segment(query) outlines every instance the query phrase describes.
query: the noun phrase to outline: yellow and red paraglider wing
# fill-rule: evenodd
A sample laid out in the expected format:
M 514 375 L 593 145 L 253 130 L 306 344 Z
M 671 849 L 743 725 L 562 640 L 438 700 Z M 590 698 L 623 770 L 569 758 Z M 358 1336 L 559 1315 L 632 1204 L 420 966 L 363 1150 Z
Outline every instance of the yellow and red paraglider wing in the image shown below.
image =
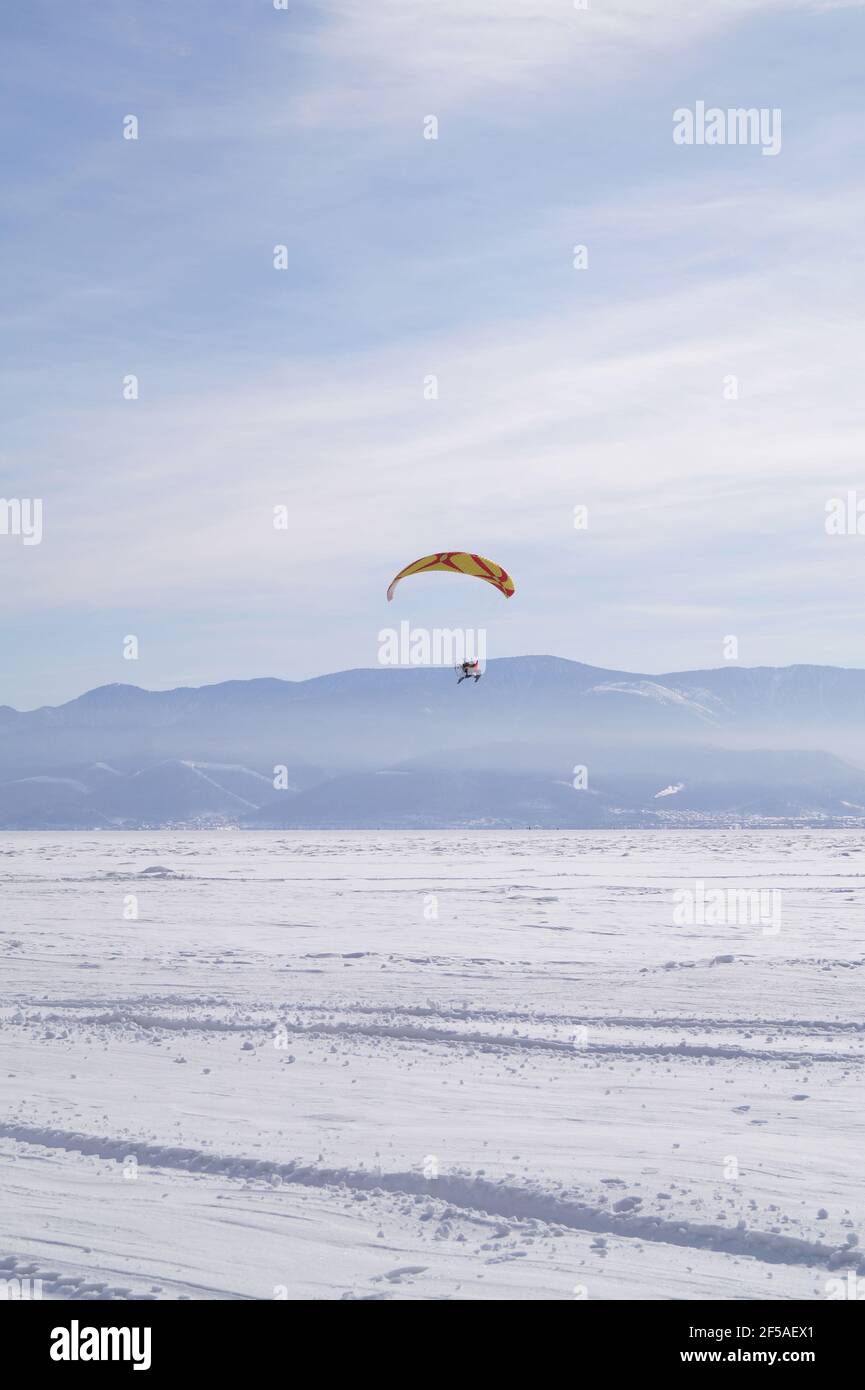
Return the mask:
M 387 601 L 392 600 L 396 585 L 403 579 L 408 576 L 429 571 L 449 571 L 484 580 L 494 586 L 507 598 L 511 597 L 515 591 L 514 583 L 505 570 L 494 562 L 478 555 L 466 552 L 442 552 L 423 557 L 408 565 L 395 576 L 387 591 Z

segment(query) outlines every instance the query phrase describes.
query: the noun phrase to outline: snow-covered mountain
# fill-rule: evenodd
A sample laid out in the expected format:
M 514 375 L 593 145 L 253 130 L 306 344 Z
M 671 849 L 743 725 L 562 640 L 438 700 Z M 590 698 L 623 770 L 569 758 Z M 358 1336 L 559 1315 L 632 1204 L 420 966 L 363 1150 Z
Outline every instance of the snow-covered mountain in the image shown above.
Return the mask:
M 817 823 L 865 817 L 865 671 L 811 666 L 748 669 L 739 667 L 657 675 L 611 671 L 553 657 L 520 657 L 490 661 L 483 681 L 458 687 L 450 670 L 426 668 L 351 670 L 300 682 L 260 679 L 159 692 L 122 684 L 99 687 L 61 706 L 23 712 L 0 707 L 0 825 L 13 828 L 73 826 L 197 824 L 300 825 L 610 825 L 807 819 Z

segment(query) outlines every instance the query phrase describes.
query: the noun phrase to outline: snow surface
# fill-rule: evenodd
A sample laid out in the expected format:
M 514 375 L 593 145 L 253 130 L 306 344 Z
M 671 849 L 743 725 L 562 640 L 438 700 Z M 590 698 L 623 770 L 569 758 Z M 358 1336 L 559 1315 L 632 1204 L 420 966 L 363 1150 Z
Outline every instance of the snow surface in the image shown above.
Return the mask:
M 0 1279 L 39 1279 L 48 1298 L 561 1299 L 825 1299 L 831 1279 L 865 1269 L 857 1242 L 862 1222 L 864 852 L 855 832 L 271 833 L 18 833 L 0 837 L 0 1078 Z M 781 933 L 750 924 L 676 925 L 675 893 L 712 888 L 780 891 Z

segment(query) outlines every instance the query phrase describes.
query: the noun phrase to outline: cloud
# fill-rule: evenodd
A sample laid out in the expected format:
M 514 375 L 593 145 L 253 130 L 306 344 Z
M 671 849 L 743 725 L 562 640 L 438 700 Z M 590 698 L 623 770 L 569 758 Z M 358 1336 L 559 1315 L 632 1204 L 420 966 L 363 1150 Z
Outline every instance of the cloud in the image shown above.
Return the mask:
M 615 566 L 687 566 L 702 552 L 760 544 L 766 566 L 787 557 L 790 535 L 809 528 L 821 539 L 824 499 L 857 474 L 865 437 L 854 411 L 859 306 L 834 302 L 815 282 L 808 297 L 788 295 L 790 265 L 781 257 L 772 271 L 716 277 L 623 301 L 582 304 L 577 296 L 532 320 L 500 318 L 495 325 L 313 361 L 285 360 L 254 379 L 211 365 L 190 393 L 69 411 L 38 428 L 35 455 L 17 462 L 23 492 L 45 497 L 44 561 L 30 566 L 27 589 L 15 602 L 26 607 L 85 602 L 110 573 L 112 597 L 207 607 L 217 595 L 255 593 L 271 602 L 304 586 L 318 610 L 341 601 L 348 572 L 371 589 L 396 560 L 450 543 L 497 550 L 514 546 L 533 564 L 574 550 L 573 505 L 589 504 L 591 561 L 609 584 Z M 807 259 L 808 199 L 784 211 L 796 259 Z M 681 226 L 694 235 L 700 222 L 692 201 L 681 203 Z M 289 531 L 273 532 L 272 508 L 282 502 L 289 508 Z M 431 371 L 439 377 L 439 399 L 425 401 L 422 382 Z M 7 548 L 0 556 L 8 578 L 22 558 Z M 739 400 L 723 400 L 724 380 L 737 376 Z M 675 208 L 665 203 L 664 226 L 675 232 Z M 703 223 L 716 222 L 719 209 L 706 203 Z M 764 212 L 759 197 L 750 206 L 753 221 Z
M 362 0 L 340 0 L 327 6 L 312 49 L 330 78 L 303 97 L 303 109 L 309 121 L 343 120 L 348 112 L 382 117 L 396 103 L 426 99 L 448 104 L 478 98 L 504 100 L 508 94 L 535 93 L 556 83 L 617 83 L 640 71 L 647 52 L 663 52 L 668 61 L 672 52 L 758 15 L 789 12 L 791 0 L 720 0 L 701 6 L 690 0 L 671 0 L 650 7 L 644 0 L 591 1 L 585 10 L 566 0 L 445 0 L 380 0 L 372 6 Z
M 16 47 L 16 93 L 30 138 L 10 189 L 14 275 L 3 325 L 16 350 L 8 372 L 3 491 L 45 498 L 45 543 L 27 550 L 0 539 L 0 600 L 7 618 L 42 633 L 54 612 L 77 644 L 88 623 L 146 622 L 164 674 L 294 674 L 373 660 L 385 584 L 402 562 L 443 545 L 488 550 L 516 573 L 519 597 L 504 612 L 456 585 L 448 609 L 489 623 L 497 651 L 552 650 L 604 663 L 661 670 L 711 657 L 721 616 L 752 632 L 761 660 L 825 646 L 821 660 L 865 649 L 847 611 L 864 578 L 857 538 L 826 538 L 824 500 L 861 480 L 859 236 L 865 199 L 852 175 L 859 96 L 844 87 L 833 105 L 791 19 L 818 12 L 786 3 L 593 3 L 582 13 L 563 0 L 346 3 L 281 13 L 252 2 L 227 11 L 159 9 L 153 23 L 117 4 L 109 27 L 60 28 L 80 76 L 77 93 L 58 77 L 66 50 L 39 42 Z M 795 97 L 777 161 L 748 149 L 674 149 L 672 87 L 753 90 L 777 35 L 791 39 L 772 71 Z M 436 589 L 418 583 L 405 611 L 435 619 Z M 142 141 L 132 149 L 118 136 L 124 110 L 142 112 Z M 425 147 L 419 125 L 428 110 L 443 116 L 441 143 Z M 129 370 L 141 375 L 140 400 L 121 402 L 120 379 Z M 278 276 L 269 261 L 276 240 L 290 246 L 290 272 Z M 589 245 L 589 270 L 571 268 L 574 243 Z M 574 505 L 589 506 L 589 530 L 573 530 Z M 273 531 L 272 508 L 287 505 L 289 530 Z M 438 400 L 424 400 L 423 380 L 438 377 Z M 738 379 L 738 400 L 723 399 L 727 378 Z

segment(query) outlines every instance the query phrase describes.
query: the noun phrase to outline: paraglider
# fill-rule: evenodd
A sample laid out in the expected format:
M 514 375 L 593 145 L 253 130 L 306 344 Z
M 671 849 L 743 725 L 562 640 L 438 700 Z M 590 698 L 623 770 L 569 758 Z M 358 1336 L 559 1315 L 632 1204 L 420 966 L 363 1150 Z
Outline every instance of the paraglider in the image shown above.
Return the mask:
M 460 684 L 464 680 L 473 677 L 476 683 L 481 678 L 481 674 L 479 659 L 472 661 L 466 660 L 456 669 L 462 672 L 456 684 Z
M 392 600 L 397 586 L 403 579 L 413 575 L 434 571 L 446 571 L 480 579 L 491 585 L 507 598 L 512 597 L 516 589 L 513 580 L 500 565 L 477 554 L 466 552 L 438 552 L 431 555 L 420 558 L 399 571 L 388 587 L 387 596 L 388 601 Z M 465 659 L 456 669 L 459 684 L 471 677 L 476 684 L 481 679 L 482 672 L 479 659 Z
M 513 581 L 504 569 L 496 563 L 481 556 L 466 552 L 441 552 L 417 559 L 400 571 L 393 580 L 387 590 L 387 600 L 392 601 L 396 585 L 406 577 L 430 571 L 447 571 L 481 579 L 495 587 L 507 598 L 513 596 L 515 589 Z

